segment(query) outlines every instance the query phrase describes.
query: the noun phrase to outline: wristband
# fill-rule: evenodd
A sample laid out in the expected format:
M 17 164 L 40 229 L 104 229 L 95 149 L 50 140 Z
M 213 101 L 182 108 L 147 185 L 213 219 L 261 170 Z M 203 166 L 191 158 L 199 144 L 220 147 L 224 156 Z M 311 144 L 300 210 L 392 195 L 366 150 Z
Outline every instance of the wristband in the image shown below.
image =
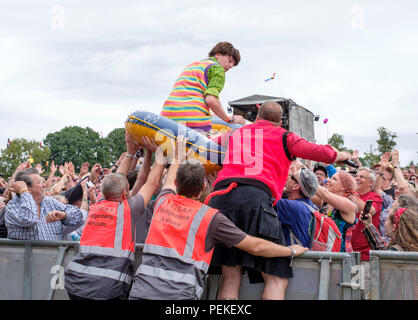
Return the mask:
M 232 116 L 225 121 L 225 122 L 230 123 L 234 121 L 234 115 L 232 115 Z
M 133 158 L 134 155 L 129 153 L 127 153 L 126 152 L 125 157 L 128 157 Z
M 398 168 L 400 167 L 398 166 L 393 166 L 393 169 Z
M 293 263 L 293 259 L 296 253 L 296 251 L 293 247 L 289 246 L 288 245 L 289 250 L 290 248 L 291 250 L 290 262 L 289 267 L 292 267 Z

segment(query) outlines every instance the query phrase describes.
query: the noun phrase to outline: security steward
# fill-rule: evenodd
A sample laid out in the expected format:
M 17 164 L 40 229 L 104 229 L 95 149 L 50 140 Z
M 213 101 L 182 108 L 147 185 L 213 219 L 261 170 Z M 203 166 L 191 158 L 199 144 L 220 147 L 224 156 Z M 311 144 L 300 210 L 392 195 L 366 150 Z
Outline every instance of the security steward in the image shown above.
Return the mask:
M 104 199 L 91 206 L 81 238 L 79 252 L 65 269 L 65 287 L 71 300 L 115 300 L 126 299 L 129 292 L 135 270 L 134 265 L 135 238 L 136 222 L 158 188 L 164 167 L 164 160 L 156 161 L 145 184 L 135 196 L 129 198 L 129 185 L 126 176 L 133 157 L 140 145 L 135 143 L 127 133 L 125 137 L 127 152 L 116 173 L 112 173 L 104 178 L 102 184 L 102 192 Z
M 175 152 L 175 160 L 171 165 L 161 192 L 157 198 L 153 217 L 143 250 L 142 257 L 142 263 L 136 272 L 129 299 L 134 300 L 140 299 L 153 300 L 195 300 L 201 298 L 206 282 L 206 275 L 211 261 L 213 250 L 216 244 L 222 243 L 228 247 L 234 246 L 255 255 L 270 257 L 291 257 L 300 255 L 309 249 L 296 245 L 289 247 L 282 246 L 269 241 L 247 235 L 239 229 L 229 220 L 217 210 L 209 207 L 197 201 L 205 187 L 205 171 L 203 165 L 197 161 L 188 161 L 183 163 L 186 158 L 184 138 L 179 137 Z
M 280 224 L 273 206 L 281 197 L 288 175 L 290 164 L 297 157 L 327 163 L 332 163 L 348 159 L 350 155 L 345 152 L 338 152 L 328 145 L 316 145 L 281 127 L 283 110 L 279 104 L 273 101 L 268 101 L 261 105 L 255 122 L 237 129 L 230 135 L 222 168 L 219 172 L 214 184 L 214 190 L 217 194 L 210 199 L 209 206 L 218 209 L 240 229 L 250 235 L 263 238 L 279 244 L 285 244 Z M 217 299 L 237 299 L 242 276 L 243 268 L 248 272 L 250 282 L 265 282 L 262 299 L 284 299 L 289 277 L 293 276 L 289 260 L 284 258 L 271 258 L 257 257 L 244 251 L 219 245 L 215 250 L 212 261 L 210 273 L 218 273 L 222 270 L 222 280 Z

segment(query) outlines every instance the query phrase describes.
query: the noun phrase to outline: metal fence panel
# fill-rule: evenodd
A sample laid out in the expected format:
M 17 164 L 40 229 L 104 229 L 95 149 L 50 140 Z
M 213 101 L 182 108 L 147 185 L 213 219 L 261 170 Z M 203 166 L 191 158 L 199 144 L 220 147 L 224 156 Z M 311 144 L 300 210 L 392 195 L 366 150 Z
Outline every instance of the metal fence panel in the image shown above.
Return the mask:
M 78 242 L 22 241 L 0 239 L 0 300 L 45 299 L 63 300 L 68 298 L 64 285 L 63 271 L 65 267 L 73 258 L 78 251 Z M 293 270 L 294 277 L 290 279 L 286 294 L 286 300 L 304 300 L 325 299 L 329 300 L 358 299 L 358 290 L 353 290 L 354 277 L 352 270 L 358 259 L 354 259 L 359 254 L 314 252 L 307 252 L 302 256 L 295 258 Z M 418 268 L 418 252 L 370 251 L 371 265 L 372 299 L 393 300 L 418 300 L 418 288 L 417 284 Z M 260 299 L 264 284 L 251 284 L 245 274 L 240 288 L 239 299 Z M 220 276 L 212 275 L 208 278 L 208 283 L 203 299 L 216 300 Z M 143 244 L 136 244 L 135 261 L 136 266 L 140 265 Z
M 371 263 L 371 274 L 372 296 L 372 300 L 418 300 L 418 287 L 417 283 L 418 269 L 418 252 L 406 252 L 384 251 L 370 251 Z
M 343 272 L 344 269 L 346 278 L 350 273 L 350 255 L 345 253 L 306 252 L 303 256 L 294 259 L 293 270 L 294 277 L 290 279 L 286 292 L 285 300 L 311 300 L 324 299 L 333 300 L 350 299 L 352 295 L 346 292 L 352 290 L 338 285 L 344 281 Z M 262 292 L 264 287 L 264 283 L 250 283 L 247 273 L 244 273 L 241 284 L 239 295 L 239 300 L 256 300 L 261 298 Z M 208 281 L 207 294 L 205 298 L 212 300 L 216 299 L 216 294 L 218 287 L 220 276 L 210 275 Z M 342 295 L 345 290 L 346 294 Z

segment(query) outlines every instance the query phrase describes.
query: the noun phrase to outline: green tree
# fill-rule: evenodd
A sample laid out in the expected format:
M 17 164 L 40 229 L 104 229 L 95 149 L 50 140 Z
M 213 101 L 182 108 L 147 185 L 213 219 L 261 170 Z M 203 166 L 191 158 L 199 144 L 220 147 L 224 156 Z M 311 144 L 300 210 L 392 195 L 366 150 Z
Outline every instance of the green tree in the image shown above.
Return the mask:
M 40 143 L 34 140 L 28 140 L 21 138 L 17 139 L 12 140 L 9 148 L 3 149 L 1 150 L 0 163 L 0 171 L 7 179 L 12 175 L 19 164 L 23 162 L 28 161 L 30 157 L 34 160 L 32 164 L 34 166 L 39 163 L 44 166 L 46 161 L 48 161 L 51 152 L 48 146 L 40 147 Z
M 341 135 L 337 133 L 334 133 L 328 140 L 328 144 L 340 151 L 344 151 L 348 150 L 344 147 L 344 137 Z
M 48 134 L 44 142 L 51 150 L 51 160 L 54 160 L 55 164 L 64 164 L 64 162 L 72 162 L 77 170 L 79 170 L 83 162 L 87 161 L 92 165 L 99 162 L 103 167 L 107 167 L 110 163 L 109 154 L 106 148 L 106 144 L 104 139 L 100 138 L 99 133 L 88 127 L 87 128 L 83 128 L 76 126 L 70 126 L 56 132 Z
M 364 153 L 364 157 L 359 157 L 359 159 L 363 166 L 368 167 L 374 166 L 372 165 L 380 162 L 380 156 L 379 154 L 375 154 L 373 148 L 371 144 L 370 148 L 370 152 L 366 152 Z
M 123 128 L 118 128 L 113 130 L 109 133 L 105 139 L 105 144 L 109 155 L 109 159 L 111 163 L 112 164 L 116 163 L 122 153 L 126 151 L 125 136 L 125 129 Z
M 397 138 L 397 134 L 394 132 L 389 131 L 389 130 L 384 127 L 380 127 L 376 130 L 378 131 L 379 139 L 375 141 L 378 143 L 377 149 L 380 155 L 381 155 L 386 152 L 390 152 L 396 145 L 396 141 L 395 143 L 394 139 Z

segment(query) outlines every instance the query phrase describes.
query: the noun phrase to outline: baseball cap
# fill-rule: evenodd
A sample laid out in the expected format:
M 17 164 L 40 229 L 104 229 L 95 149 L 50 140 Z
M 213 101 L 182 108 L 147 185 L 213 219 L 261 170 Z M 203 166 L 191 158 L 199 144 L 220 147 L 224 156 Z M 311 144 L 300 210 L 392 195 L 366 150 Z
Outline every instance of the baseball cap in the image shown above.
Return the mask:
M 295 177 L 299 183 L 302 193 L 308 198 L 312 198 L 316 194 L 318 187 L 318 181 L 313 171 L 310 170 L 305 168 L 301 168 L 296 172 Z

